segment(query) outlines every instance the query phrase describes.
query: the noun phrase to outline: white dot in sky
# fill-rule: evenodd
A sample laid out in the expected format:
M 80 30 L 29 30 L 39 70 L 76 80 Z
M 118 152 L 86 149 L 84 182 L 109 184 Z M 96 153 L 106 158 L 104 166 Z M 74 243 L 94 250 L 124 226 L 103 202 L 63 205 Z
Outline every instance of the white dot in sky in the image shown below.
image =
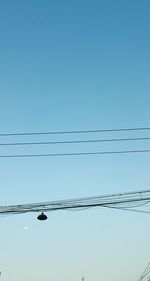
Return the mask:
M 28 226 L 24 226 L 24 230 L 28 230 Z

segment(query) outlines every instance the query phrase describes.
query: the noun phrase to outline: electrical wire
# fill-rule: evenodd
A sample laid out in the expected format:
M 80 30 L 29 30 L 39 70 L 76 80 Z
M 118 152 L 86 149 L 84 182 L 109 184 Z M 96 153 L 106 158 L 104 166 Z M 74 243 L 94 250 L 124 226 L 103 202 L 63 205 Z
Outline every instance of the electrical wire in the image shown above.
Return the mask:
M 99 155 L 123 154 L 141 153 L 149 153 L 150 151 L 150 149 L 142 149 L 140 150 L 129 150 L 111 151 L 104 151 L 90 152 L 86 152 L 68 153 L 53 153 L 47 154 L 49 153 L 43 154 L 20 154 L 4 155 L 0 155 L 0 158 L 25 158 L 42 157 L 55 157 L 72 156 L 82 156 Z
M 150 127 L 135 127 L 131 128 L 122 128 L 110 129 L 106 129 L 88 130 L 80 130 L 62 131 L 58 131 L 40 132 L 29 132 L 11 133 L 2 133 L 1 132 L 0 137 L 15 136 L 23 136 L 40 135 L 53 135 L 70 134 L 76 134 L 93 133 L 99 133 L 112 132 L 116 132 L 133 131 L 146 131 L 150 130 Z
M 150 140 L 150 137 L 137 137 L 135 138 L 126 138 L 108 139 L 98 139 L 82 140 L 64 141 L 55 141 L 37 142 L 23 142 L 5 143 L 0 143 L 0 146 L 16 146 L 37 145 L 49 145 L 66 144 L 75 144 L 88 143 L 92 143 L 109 142 L 115 142 L 132 141 L 139 141 Z
M 105 208 L 110 208 L 130 211 L 132 207 L 133 211 L 136 211 L 144 213 L 149 213 L 149 210 L 143 210 L 137 209 L 142 206 L 141 205 L 141 204 L 148 203 L 150 204 L 150 189 L 142 191 L 123 193 L 107 195 L 91 197 L 80 198 L 74 199 L 61 200 L 39 203 L 34 203 L 17 205 L 1 206 L 0 207 L 0 215 L 20 214 L 32 212 L 46 212 L 50 211 L 52 212 L 60 210 L 60 211 L 67 210 L 65 211 L 72 210 L 81 210 L 83 209 L 100 207 Z M 140 204 L 139 206 L 137 205 Z
M 139 277 L 138 281 L 141 281 L 150 274 L 150 261 L 147 266 L 141 276 Z
M 119 210 L 133 212 L 139 213 L 150 214 L 150 211 L 140 210 L 126 208 L 120 207 L 109 207 L 107 206 L 106 208 L 114 209 Z

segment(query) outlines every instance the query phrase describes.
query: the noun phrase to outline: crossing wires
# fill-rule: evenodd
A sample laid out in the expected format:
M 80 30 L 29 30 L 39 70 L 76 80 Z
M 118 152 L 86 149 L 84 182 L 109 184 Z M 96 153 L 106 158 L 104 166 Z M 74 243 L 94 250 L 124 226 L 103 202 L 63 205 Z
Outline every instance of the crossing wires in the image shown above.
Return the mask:
M 73 198 L 75 199 L 60 200 L 44 202 L 36 203 L 31 203 L 16 205 L 0 206 L 0 215 L 6 215 L 19 214 L 35 212 L 43 212 L 66 211 L 80 211 L 85 209 L 96 208 L 108 208 L 126 211 L 140 212 L 150 214 L 150 189 L 146 189 L 148 190 L 143 190 L 135 192 L 129 192 L 106 195 L 102 195 L 93 197 Z
M 144 271 L 139 278 L 138 281 L 147 280 L 145 279 L 146 277 L 148 281 L 149 279 L 150 281 L 150 262 L 149 262 Z

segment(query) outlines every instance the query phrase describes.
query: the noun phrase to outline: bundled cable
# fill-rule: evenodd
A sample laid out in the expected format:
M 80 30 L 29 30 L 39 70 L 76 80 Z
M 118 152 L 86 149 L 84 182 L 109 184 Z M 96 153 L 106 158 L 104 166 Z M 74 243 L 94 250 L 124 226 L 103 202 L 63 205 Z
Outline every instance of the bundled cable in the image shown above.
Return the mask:
M 134 211 L 139 212 L 150 213 L 150 210 L 141 210 L 141 207 L 148 207 L 150 204 L 150 189 L 147 190 L 134 192 L 132 192 L 120 193 L 108 195 L 104 195 L 92 197 L 88 197 L 73 199 L 62 200 L 45 202 L 41 203 L 32 203 L 19 205 L 1 206 L 0 207 L 0 215 L 19 214 L 34 212 L 50 212 L 61 210 L 59 211 L 66 210 L 81 210 L 89 208 L 101 207 L 106 208 L 111 208 L 129 211 Z

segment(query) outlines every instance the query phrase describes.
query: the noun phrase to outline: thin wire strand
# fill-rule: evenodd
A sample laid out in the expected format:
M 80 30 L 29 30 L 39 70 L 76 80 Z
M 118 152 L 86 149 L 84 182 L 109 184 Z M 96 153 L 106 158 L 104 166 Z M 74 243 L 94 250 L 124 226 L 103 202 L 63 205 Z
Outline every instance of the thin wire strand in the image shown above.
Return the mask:
M 124 128 L 110 129 L 106 129 L 88 130 L 83 130 L 65 131 L 59 131 L 41 132 L 29 132 L 11 133 L 2 133 L 1 132 L 0 137 L 6 136 L 22 136 L 39 135 L 53 135 L 70 134 L 76 134 L 93 133 L 97 133 L 114 132 L 132 131 L 145 131 L 150 130 L 150 127 L 139 127 L 135 128 L 135 127 L 133 128 Z
M 104 151 L 90 152 L 86 152 L 68 153 L 59 153 L 41 154 L 22 154 L 4 155 L 0 155 L 0 158 L 25 158 L 42 157 L 55 157 L 72 156 L 82 156 L 99 155 L 120 154 L 124 154 L 141 153 L 149 153 L 150 151 L 150 149 L 144 149 L 142 150 L 129 150 L 111 151 Z
M 66 144 L 73 144 L 88 143 L 92 143 L 109 142 L 115 142 L 132 141 L 139 141 L 150 140 L 150 137 L 138 137 L 136 138 L 126 138 L 110 139 L 101 139 L 81 140 L 65 141 L 55 141 L 39 142 L 22 142 L 6 143 L 0 143 L 0 146 L 16 146 L 35 145 L 49 145 Z
M 113 209 L 121 210 L 125 211 L 134 212 L 148 214 L 150 214 L 150 211 L 140 210 L 132 209 L 121 207 L 116 207 L 106 206 L 106 208 Z M 104 205 L 103 207 L 105 207 Z
M 148 264 L 141 276 L 139 277 L 138 281 L 141 281 L 142 280 L 149 274 L 150 270 L 150 263 L 148 263 Z

